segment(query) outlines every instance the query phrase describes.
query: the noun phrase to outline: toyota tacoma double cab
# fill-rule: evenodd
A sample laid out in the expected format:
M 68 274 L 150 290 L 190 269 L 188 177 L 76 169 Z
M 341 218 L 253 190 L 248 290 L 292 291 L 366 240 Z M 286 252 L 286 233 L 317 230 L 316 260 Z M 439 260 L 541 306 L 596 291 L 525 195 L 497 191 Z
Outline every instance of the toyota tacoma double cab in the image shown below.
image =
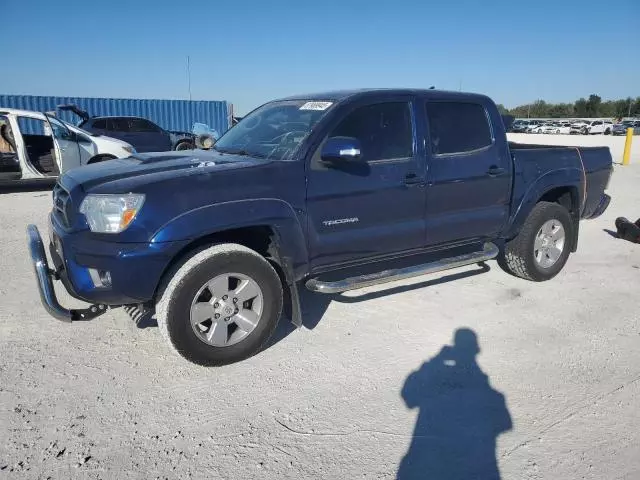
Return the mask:
M 297 96 L 269 102 L 254 110 L 224 134 L 210 151 L 169 152 L 140 154 L 69 171 L 55 185 L 47 241 L 53 266 L 49 267 L 43 241 L 35 225 L 28 225 L 28 242 L 43 305 L 53 317 L 67 322 L 92 319 L 114 306 L 143 309 L 155 315 L 160 330 L 171 348 L 191 362 L 210 367 L 240 361 L 263 349 L 282 317 L 301 327 L 300 288 L 329 295 L 495 259 L 511 274 L 532 281 L 549 281 L 563 269 L 571 252 L 577 249 L 580 220 L 600 216 L 611 200 L 605 192 L 613 169 L 609 148 L 583 148 L 514 144 L 506 138 L 507 123 L 492 100 L 483 95 L 433 90 L 372 89 Z M 58 279 L 72 296 L 89 304 L 84 309 L 67 309 L 60 305 L 53 286 Z

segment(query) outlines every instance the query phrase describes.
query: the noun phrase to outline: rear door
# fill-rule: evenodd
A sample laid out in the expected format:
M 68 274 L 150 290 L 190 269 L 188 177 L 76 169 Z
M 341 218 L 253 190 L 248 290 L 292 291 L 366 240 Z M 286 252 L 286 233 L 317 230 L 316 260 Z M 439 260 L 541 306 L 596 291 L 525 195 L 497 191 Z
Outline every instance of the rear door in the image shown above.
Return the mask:
M 315 152 L 308 169 L 307 201 L 309 250 L 313 268 L 376 257 L 423 247 L 425 243 L 425 168 L 423 152 L 415 140 L 416 131 L 411 98 L 403 97 L 396 100 L 372 103 L 368 102 L 355 105 L 331 126 L 328 134 Z M 325 140 L 335 136 L 355 137 L 360 141 L 363 161 L 347 165 L 326 165 L 321 162 L 320 153 Z
M 135 135 L 136 139 L 139 142 L 140 146 L 135 148 L 140 152 L 167 151 L 171 150 L 171 139 L 169 134 L 153 123 L 145 119 L 139 118 L 131 118 L 129 123 L 131 135 Z
M 487 105 L 470 101 L 429 101 L 424 104 L 428 134 L 425 140 L 429 169 L 427 180 L 426 227 L 427 242 L 430 246 L 494 236 L 500 232 L 508 219 L 511 185 L 511 160 L 504 140 L 496 141 L 496 135 L 504 135 L 498 125 L 499 117 L 491 119 Z

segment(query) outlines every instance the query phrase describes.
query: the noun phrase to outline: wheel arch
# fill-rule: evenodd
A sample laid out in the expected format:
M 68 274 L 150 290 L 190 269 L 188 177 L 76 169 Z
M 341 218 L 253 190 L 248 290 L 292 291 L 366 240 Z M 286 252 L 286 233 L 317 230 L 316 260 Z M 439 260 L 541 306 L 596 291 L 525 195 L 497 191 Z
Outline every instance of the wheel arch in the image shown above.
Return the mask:
M 166 241 L 179 240 L 185 235 L 190 241 L 175 254 L 164 269 L 155 290 L 154 300 L 157 299 L 162 286 L 177 268 L 199 251 L 215 244 L 226 243 L 237 243 L 253 250 L 265 257 L 276 270 L 281 279 L 285 293 L 285 308 L 290 308 L 290 317 L 296 326 L 302 326 L 301 310 L 298 289 L 298 282 L 306 272 L 308 261 L 305 237 L 300 222 L 289 204 L 275 199 L 269 208 L 270 200 L 257 202 L 245 201 L 210 206 L 192 211 L 173 220 L 159 229 L 154 235 L 152 241 Z M 243 221 L 232 224 L 201 227 L 211 225 L 211 219 L 221 218 L 224 211 L 226 219 L 234 217 L 233 213 L 244 216 Z M 270 210 L 270 215 L 266 215 L 266 210 Z M 219 209 L 226 205 L 225 210 Z
M 557 203 L 565 207 L 569 212 L 572 219 L 574 228 L 571 238 L 571 251 L 575 252 L 577 249 L 580 213 L 583 205 L 580 196 L 580 179 L 575 179 L 571 182 L 555 182 L 559 175 L 566 175 L 566 173 L 556 172 L 553 174 L 541 178 L 526 192 L 512 218 L 511 225 L 505 237 L 506 241 L 516 236 L 523 226 L 526 220 L 535 206 L 542 201 L 546 202 Z

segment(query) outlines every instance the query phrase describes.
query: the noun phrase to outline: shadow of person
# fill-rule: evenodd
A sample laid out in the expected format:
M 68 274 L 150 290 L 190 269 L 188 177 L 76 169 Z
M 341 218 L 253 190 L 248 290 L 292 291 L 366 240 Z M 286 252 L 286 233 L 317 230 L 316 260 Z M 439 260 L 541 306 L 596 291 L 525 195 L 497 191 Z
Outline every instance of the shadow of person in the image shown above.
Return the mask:
M 403 400 L 410 409 L 419 408 L 419 413 L 411 445 L 399 467 L 397 478 L 401 480 L 415 479 L 434 480 L 480 479 L 485 480 L 495 480 L 500 478 L 495 449 L 498 435 L 511 429 L 512 423 L 504 395 L 490 387 L 488 376 L 483 373 L 476 361 L 476 356 L 480 351 L 476 335 L 471 329 L 461 328 L 454 333 L 454 345 L 445 345 L 437 355 L 423 364 L 419 370 L 410 374 L 406 380 L 401 393 Z

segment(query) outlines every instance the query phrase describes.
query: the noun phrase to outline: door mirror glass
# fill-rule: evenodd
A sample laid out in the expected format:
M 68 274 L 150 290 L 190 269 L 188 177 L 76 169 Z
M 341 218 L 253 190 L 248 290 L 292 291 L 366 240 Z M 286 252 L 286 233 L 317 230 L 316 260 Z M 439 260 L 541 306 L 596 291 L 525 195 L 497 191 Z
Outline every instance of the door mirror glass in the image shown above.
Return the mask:
M 325 143 L 322 149 L 321 155 L 321 159 L 326 162 L 345 161 L 360 161 L 362 157 L 361 145 L 358 139 L 351 137 L 330 137 Z

